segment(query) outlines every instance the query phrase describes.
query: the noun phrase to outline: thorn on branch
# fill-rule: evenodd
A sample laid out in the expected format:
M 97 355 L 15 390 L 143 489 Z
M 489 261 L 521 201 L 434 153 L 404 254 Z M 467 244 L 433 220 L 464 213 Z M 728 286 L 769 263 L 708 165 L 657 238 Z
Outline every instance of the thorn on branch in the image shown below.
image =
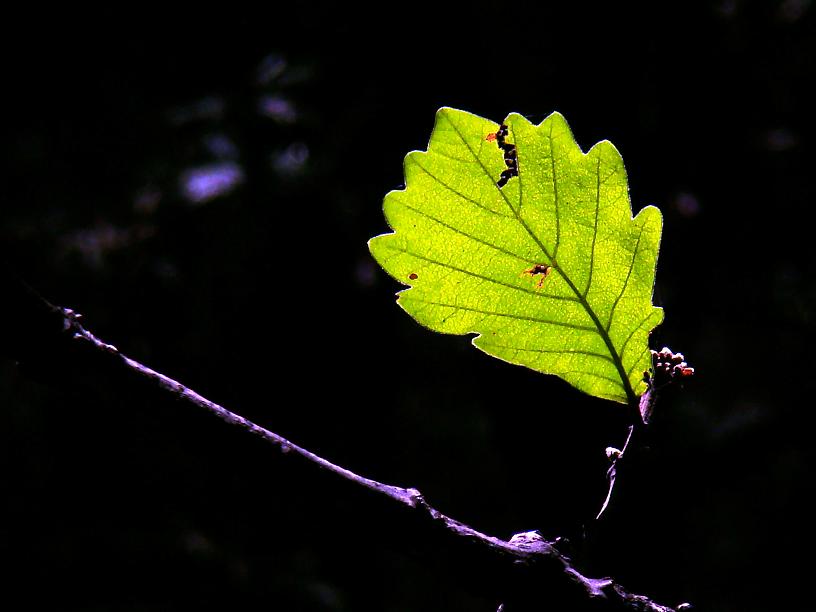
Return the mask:
M 120 355 L 118 348 L 114 345 L 105 343 L 84 328 L 81 323 L 82 315 L 70 308 L 53 308 L 63 315 L 63 331 L 68 332 L 73 331 L 72 339 L 82 339 L 90 342 L 99 349 L 112 354 Z
M 538 530 L 531 530 L 533 531 L 522 532 L 514 534 L 509 540 L 509 544 L 513 545 L 521 549 L 537 552 L 544 552 L 549 551 L 552 547 L 551 543 L 546 540 Z
M 409 486 L 406 490 L 408 497 L 410 507 L 415 508 L 424 505 L 425 503 L 424 497 L 418 489 Z
M 63 308 L 61 309 L 63 316 L 63 330 L 68 331 L 76 325 L 78 325 L 82 315 L 69 308 Z

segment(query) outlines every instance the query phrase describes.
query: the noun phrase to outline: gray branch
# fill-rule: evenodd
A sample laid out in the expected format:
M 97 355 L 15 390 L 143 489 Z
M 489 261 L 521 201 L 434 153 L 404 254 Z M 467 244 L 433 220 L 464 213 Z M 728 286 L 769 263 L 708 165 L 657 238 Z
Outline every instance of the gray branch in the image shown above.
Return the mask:
M 528 610 L 532 599 L 534 608 L 544 608 L 549 594 L 547 588 L 539 585 L 554 585 L 563 592 L 574 594 L 576 606 L 600 610 L 620 610 L 646 612 L 678 612 L 689 608 L 687 603 L 674 607 L 659 604 L 644 596 L 632 593 L 610 578 L 589 578 L 574 567 L 571 560 L 558 550 L 555 543 L 547 541 L 536 532 L 517 534 L 508 541 L 482 533 L 444 514 L 433 507 L 417 489 L 386 484 L 364 477 L 333 463 L 221 406 L 175 380 L 140 363 L 94 335 L 81 324 L 80 315 L 69 309 L 54 306 L 42 300 L 39 306 L 45 306 L 51 316 L 61 317 L 63 330 L 75 340 L 86 343 L 121 366 L 149 380 L 162 389 L 214 415 L 263 439 L 284 453 L 298 456 L 348 481 L 391 499 L 408 508 L 433 524 L 441 527 L 446 539 L 466 542 L 470 548 L 489 558 L 492 565 L 503 567 L 509 573 L 523 573 L 524 590 L 532 592 L 533 596 L 516 597 L 513 592 L 502 595 L 506 612 Z M 526 602 L 519 605 L 513 601 Z

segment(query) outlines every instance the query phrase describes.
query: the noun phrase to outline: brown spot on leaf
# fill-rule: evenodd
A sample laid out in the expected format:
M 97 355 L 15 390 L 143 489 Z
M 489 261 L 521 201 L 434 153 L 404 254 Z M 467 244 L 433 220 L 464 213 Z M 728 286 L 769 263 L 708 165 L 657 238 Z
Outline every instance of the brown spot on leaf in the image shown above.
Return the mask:
M 533 277 L 537 275 L 542 275 L 537 284 L 537 288 L 541 288 L 545 280 L 550 274 L 553 268 L 550 265 L 537 263 L 530 268 L 524 271 L 523 274 L 529 275 Z
M 411 280 L 416 280 L 418 277 L 419 276 L 415 273 L 412 273 L 407 277 Z

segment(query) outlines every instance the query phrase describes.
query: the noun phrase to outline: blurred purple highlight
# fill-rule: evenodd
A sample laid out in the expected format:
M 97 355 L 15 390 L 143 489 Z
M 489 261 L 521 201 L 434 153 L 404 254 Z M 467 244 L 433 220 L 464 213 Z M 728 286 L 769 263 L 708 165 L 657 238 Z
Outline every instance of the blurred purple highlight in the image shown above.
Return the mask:
M 715 4 L 715 9 L 722 17 L 726 18 L 730 18 L 734 17 L 737 11 L 738 7 L 736 0 L 723 0 L 716 5 Z
M 780 5 L 778 11 L 778 16 L 781 21 L 788 23 L 793 23 L 804 17 L 811 5 L 811 0 L 785 0 Z
M 240 166 L 232 162 L 225 162 L 190 169 L 183 173 L 180 180 L 183 196 L 192 203 L 198 204 L 207 202 L 215 198 L 228 194 L 244 181 L 244 172 Z
M 257 69 L 257 82 L 261 85 L 267 85 L 283 73 L 286 68 L 286 61 L 281 57 L 274 54 L 270 54 L 263 58 Z
M 769 130 L 764 134 L 765 147 L 772 152 L 783 152 L 794 148 L 798 143 L 797 135 L 792 131 L 784 127 Z
M 147 186 L 135 194 L 133 201 L 133 209 L 135 213 L 143 215 L 149 215 L 155 213 L 162 199 L 162 192 L 156 188 L 151 186 Z
M 373 262 L 369 259 L 362 259 L 357 262 L 355 269 L 355 279 L 359 286 L 366 287 L 370 287 L 374 285 L 377 279 L 377 271 Z
M 285 97 L 274 95 L 267 95 L 260 98 L 258 102 L 258 112 L 262 115 L 283 124 L 289 124 L 294 123 L 297 119 L 297 113 L 293 105 Z
M 291 175 L 300 172 L 304 167 L 309 157 L 309 149 L 304 143 L 300 142 L 293 143 L 283 151 L 274 155 L 272 161 L 272 166 L 278 173 Z
M 238 147 L 229 137 L 222 133 L 212 133 L 204 137 L 203 142 L 207 150 L 215 157 L 221 159 L 236 159 L 239 154 Z
M 182 125 L 201 120 L 205 120 L 220 119 L 223 114 L 225 105 L 221 98 L 214 96 L 207 96 L 196 101 L 186 106 L 177 108 L 169 112 L 169 118 L 172 123 L 176 125 Z
M 129 228 L 118 227 L 106 221 L 99 221 L 92 227 L 80 229 L 64 236 L 61 241 L 64 249 L 80 253 L 86 265 L 93 268 L 101 268 L 105 263 L 105 258 L 109 253 L 127 248 L 139 242 L 147 239 L 155 235 L 156 231 L 155 227 L 151 225 L 137 224 Z
M 691 218 L 697 216 L 700 211 L 700 202 L 694 194 L 687 192 L 679 192 L 674 199 L 674 208 L 682 217 Z

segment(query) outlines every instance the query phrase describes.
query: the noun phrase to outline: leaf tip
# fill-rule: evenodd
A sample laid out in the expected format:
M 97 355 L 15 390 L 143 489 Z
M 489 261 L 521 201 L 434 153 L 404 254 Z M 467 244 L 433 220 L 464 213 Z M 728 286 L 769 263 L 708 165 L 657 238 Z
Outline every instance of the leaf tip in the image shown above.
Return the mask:
M 383 234 L 370 238 L 367 242 L 367 247 L 370 253 L 375 260 L 379 263 L 380 261 L 379 253 L 382 239 L 389 234 Z
M 598 156 L 601 160 L 608 159 L 612 159 L 622 164 L 622 157 L 617 147 L 608 139 L 604 139 L 592 145 L 586 154 L 588 156 L 594 154 Z
M 451 117 L 458 115 L 465 114 L 470 114 L 462 110 L 447 106 L 443 106 L 436 111 L 435 116 L 436 122 L 443 118 L 450 121 Z
M 640 210 L 635 217 L 635 219 L 641 220 L 645 223 L 657 223 L 659 230 L 662 226 L 663 218 L 661 209 L 654 205 L 647 205 Z
M 550 125 L 554 128 L 566 129 L 571 135 L 571 130 L 568 122 L 566 118 L 563 114 L 558 111 L 552 111 L 538 126 Z

